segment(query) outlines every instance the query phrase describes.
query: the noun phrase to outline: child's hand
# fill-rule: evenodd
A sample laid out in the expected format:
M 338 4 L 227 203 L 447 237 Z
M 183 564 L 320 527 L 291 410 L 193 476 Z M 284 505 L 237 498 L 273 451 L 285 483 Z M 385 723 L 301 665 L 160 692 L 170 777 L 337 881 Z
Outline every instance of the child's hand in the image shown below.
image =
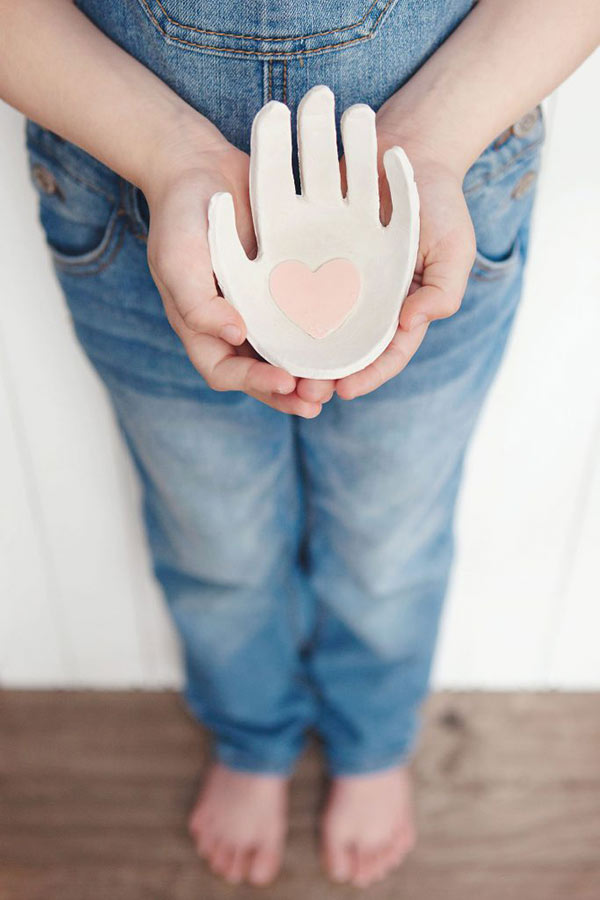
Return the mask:
M 320 412 L 321 406 L 333 394 L 333 382 L 300 380 L 261 359 L 245 340 L 246 332 L 244 321 L 237 311 L 218 294 L 213 275 L 207 240 L 207 210 L 211 196 L 218 191 L 230 191 L 234 197 L 240 235 L 247 251 L 252 252 L 255 242 L 248 200 L 248 156 L 235 148 L 219 135 L 206 145 L 190 150 L 171 147 L 169 173 L 166 178 L 154 178 L 149 186 L 144 186 L 150 209 L 150 228 L 148 242 L 148 257 L 151 273 L 161 295 L 169 322 L 181 340 L 191 361 L 210 386 L 217 391 L 241 391 L 283 412 L 311 418 Z
M 405 144 L 400 136 L 386 133 L 379 129 L 379 154 L 395 144 L 403 146 L 413 166 L 420 198 L 420 238 L 416 269 L 409 295 L 403 305 L 396 334 L 381 356 L 364 369 L 337 381 L 336 392 L 345 400 L 371 392 L 396 375 L 405 367 L 420 345 L 426 333 L 429 322 L 452 315 L 459 309 L 475 254 L 475 240 L 473 228 L 462 190 L 462 178 L 442 163 Z M 380 178 L 384 221 L 389 214 L 389 198 L 385 181 Z

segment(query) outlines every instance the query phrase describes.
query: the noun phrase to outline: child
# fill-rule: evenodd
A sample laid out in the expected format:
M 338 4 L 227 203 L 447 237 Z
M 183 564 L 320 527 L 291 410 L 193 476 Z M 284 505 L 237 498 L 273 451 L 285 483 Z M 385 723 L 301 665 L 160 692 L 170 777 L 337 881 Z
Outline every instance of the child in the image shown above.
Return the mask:
M 321 830 L 323 867 L 331 878 L 367 886 L 399 864 L 415 842 L 407 761 L 414 743 L 419 705 L 424 697 L 452 552 L 452 516 L 466 445 L 500 358 L 519 299 L 543 125 L 538 103 L 591 52 L 598 40 L 600 15 L 596 0 L 458 0 L 318 2 L 194 2 L 190 0 L 0 0 L 0 94 L 28 115 L 28 145 L 44 228 L 78 336 L 106 386 L 143 484 L 145 521 L 156 573 L 183 641 L 189 706 L 214 735 L 216 758 L 189 822 L 194 841 L 215 872 L 234 882 L 267 883 L 280 868 L 285 833 L 287 782 L 309 726 L 322 736 L 332 781 Z M 249 132 L 254 113 L 271 98 L 292 107 L 314 84 L 327 84 L 335 91 L 338 115 L 353 102 L 365 102 L 377 109 L 380 150 L 400 144 L 413 164 L 421 200 L 420 248 L 415 279 L 391 344 L 372 366 L 335 382 L 298 379 L 258 358 L 246 342 L 243 319 L 216 291 L 207 246 L 207 204 L 215 190 L 233 193 L 239 229 L 250 253 L 254 240 L 247 197 Z

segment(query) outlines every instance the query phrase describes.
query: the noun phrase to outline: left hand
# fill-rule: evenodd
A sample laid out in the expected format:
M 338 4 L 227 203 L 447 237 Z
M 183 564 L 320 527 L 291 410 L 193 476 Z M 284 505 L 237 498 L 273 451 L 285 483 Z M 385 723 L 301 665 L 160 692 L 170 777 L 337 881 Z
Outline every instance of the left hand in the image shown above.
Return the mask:
M 343 399 L 351 399 L 371 392 L 396 375 L 406 366 L 421 344 L 430 322 L 453 315 L 460 307 L 475 254 L 475 239 L 473 227 L 462 190 L 462 175 L 453 171 L 426 151 L 403 140 L 401 136 L 388 132 L 381 126 L 378 130 L 383 221 L 389 218 L 389 196 L 380 160 L 386 149 L 397 144 L 405 150 L 413 167 L 420 198 L 420 238 L 416 267 L 409 294 L 402 307 L 397 331 L 391 342 L 379 357 L 365 369 L 338 380 L 335 391 Z

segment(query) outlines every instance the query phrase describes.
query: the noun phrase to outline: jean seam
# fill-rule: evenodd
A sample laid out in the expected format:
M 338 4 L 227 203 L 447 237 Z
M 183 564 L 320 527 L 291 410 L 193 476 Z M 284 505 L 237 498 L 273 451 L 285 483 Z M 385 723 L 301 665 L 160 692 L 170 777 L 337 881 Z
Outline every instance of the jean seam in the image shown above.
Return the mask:
M 118 201 L 118 197 L 83 177 L 80 173 L 73 170 L 59 158 L 49 153 L 40 145 L 28 140 L 27 147 L 30 152 L 42 158 L 44 162 L 55 165 L 64 171 L 70 178 L 91 190 L 115 205 Z
M 145 8 L 149 17 L 155 26 L 165 39 L 181 44 L 195 51 L 202 52 L 210 52 L 228 55 L 229 54 L 258 58 L 291 57 L 299 57 L 330 50 L 335 50 L 365 41 L 373 38 L 380 21 L 385 13 L 396 0 L 387 0 L 371 29 L 367 34 L 359 37 L 319 47 L 285 51 L 269 50 L 247 50 L 239 48 L 226 48 L 205 44 L 201 44 L 168 34 L 156 18 L 148 4 L 148 0 L 138 0 Z
M 120 217 L 124 216 L 124 210 L 117 208 L 112 213 L 104 236 L 97 250 L 84 260 L 75 256 L 72 260 L 65 256 L 60 254 L 55 251 L 51 251 L 53 262 L 58 270 L 81 277 L 95 276 L 106 269 L 114 260 L 118 254 L 124 242 L 125 227 L 121 228 L 116 241 L 112 247 L 111 243 Z
M 463 192 L 465 196 L 469 196 L 505 174 L 511 169 L 514 164 L 522 159 L 531 151 L 535 151 L 544 143 L 544 136 L 542 136 L 523 148 L 501 167 L 492 171 L 489 175 L 480 177 L 480 180 Z M 532 152 L 532 156 L 537 155 Z
M 330 35 L 353 29 L 363 25 L 379 0 L 374 0 L 361 18 L 355 22 L 345 26 L 318 32 L 314 32 L 301 35 L 293 35 L 274 37 L 259 35 L 246 35 L 201 28 L 196 26 L 187 25 L 173 18 L 166 10 L 160 0 L 155 0 L 168 21 L 172 24 L 184 30 L 220 37 L 236 38 L 243 40 L 266 41 L 280 42 L 305 39 Z

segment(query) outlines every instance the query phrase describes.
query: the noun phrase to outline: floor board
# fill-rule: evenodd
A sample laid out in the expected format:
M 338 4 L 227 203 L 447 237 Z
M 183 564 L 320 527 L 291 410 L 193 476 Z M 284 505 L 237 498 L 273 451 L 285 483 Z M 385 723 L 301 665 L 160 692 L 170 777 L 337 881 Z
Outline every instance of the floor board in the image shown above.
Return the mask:
M 293 786 L 291 831 L 283 874 L 269 889 L 227 886 L 214 879 L 195 856 L 185 832 L 185 821 L 209 747 L 175 694 L 164 693 L 16 692 L 0 693 L 0 900 L 213 900 L 262 897 L 266 900 L 322 900 L 358 896 L 355 889 L 330 885 L 320 874 L 316 857 L 316 820 L 324 785 L 318 748 L 312 746 L 301 762 Z M 404 869 L 389 880 L 361 893 L 371 900 L 597 900 L 600 896 L 600 697 L 596 694 L 445 693 L 434 696 L 427 706 L 420 749 L 416 762 L 420 845 Z

